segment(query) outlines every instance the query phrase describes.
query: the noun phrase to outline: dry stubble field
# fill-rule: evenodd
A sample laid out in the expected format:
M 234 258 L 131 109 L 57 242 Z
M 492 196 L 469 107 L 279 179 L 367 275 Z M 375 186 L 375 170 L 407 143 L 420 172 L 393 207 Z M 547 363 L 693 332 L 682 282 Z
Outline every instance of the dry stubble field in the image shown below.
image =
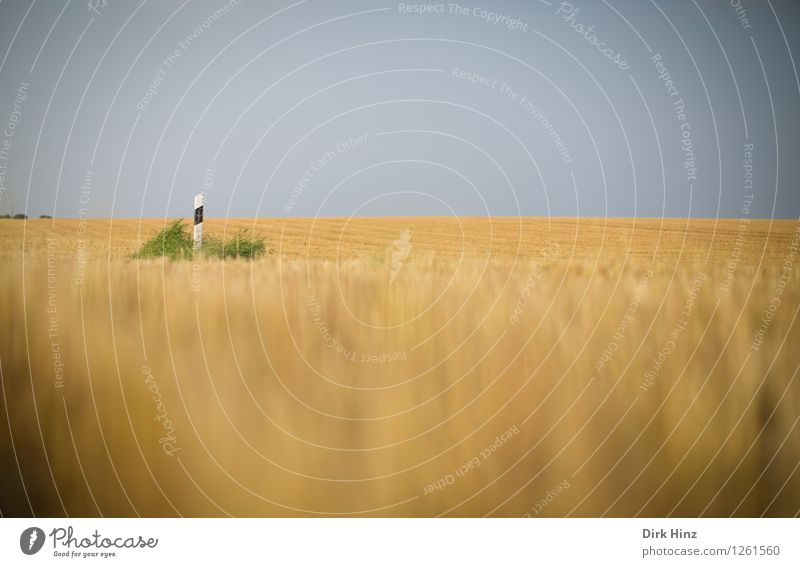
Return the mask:
M 139 244 L 164 225 L 164 219 L 0 221 L 0 288 L 2 404 L 0 408 L 0 511 L 5 516 L 397 515 L 402 516 L 797 515 L 800 510 L 800 394 L 798 222 L 733 220 L 444 218 L 211 220 L 205 222 L 208 234 L 250 228 L 268 237 L 274 253 L 256 261 L 132 261 Z

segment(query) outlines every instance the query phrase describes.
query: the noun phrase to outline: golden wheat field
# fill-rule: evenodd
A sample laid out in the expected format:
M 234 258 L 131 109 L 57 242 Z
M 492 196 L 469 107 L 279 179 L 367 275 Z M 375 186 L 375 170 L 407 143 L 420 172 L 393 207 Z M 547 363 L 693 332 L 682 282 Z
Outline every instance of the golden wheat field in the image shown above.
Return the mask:
M 4 516 L 736 516 L 796 516 L 800 511 L 800 352 L 799 222 L 676 219 L 404 218 L 345 219 L 209 219 L 204 224 L 209 234 L 248 228 L 267 237 L 272 252 L 257 260 L 142 261 L 131 256 L 166 219 L 0 221 L 0 290 L 2 403 L 0 407 L 0 510 Z

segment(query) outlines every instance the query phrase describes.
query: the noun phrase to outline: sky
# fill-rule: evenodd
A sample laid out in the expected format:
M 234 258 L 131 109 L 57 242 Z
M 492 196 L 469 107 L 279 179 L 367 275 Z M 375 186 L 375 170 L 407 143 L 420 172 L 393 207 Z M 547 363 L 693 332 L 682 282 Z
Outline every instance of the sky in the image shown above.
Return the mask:
M 800 213 L 800 83 L 797 69 L 800 40 L 800 3 L 793 0 L 710 0 L 508 1 L 421 4 L 366 1 L 140 1 L 102 0 L 59 2 L 2 0 L 0 14 L 0 212 L 73 217 L 183 217 L 191 215 L 195 193 L 206 193 L 206 217 L 269 217 L 419 215 L 797 218 Z

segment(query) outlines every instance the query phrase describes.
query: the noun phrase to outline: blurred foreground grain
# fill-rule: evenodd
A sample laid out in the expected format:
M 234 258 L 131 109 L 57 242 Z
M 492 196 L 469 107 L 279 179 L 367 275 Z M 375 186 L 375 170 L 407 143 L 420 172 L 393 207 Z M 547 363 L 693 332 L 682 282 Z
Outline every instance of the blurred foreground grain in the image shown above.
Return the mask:
M 800 240 L 798 222 L 751 222 L 742 231 L 739 221 L 395 218 L 293 220 L 210 219 L 206 231 L 255 229 L 269 238 L 276 253 L 263 261 L 131 261 L 131 254 L 164 220 L 0 221 L 0 290 L 2 397 L 0 408 L 0 510 L 4 516 L 398 515 L 403 516 L 796 515 L 800 509 L 800 380 L 799 265 L 792 251 Z M 405 254 L 401 234 L 409 230 Z

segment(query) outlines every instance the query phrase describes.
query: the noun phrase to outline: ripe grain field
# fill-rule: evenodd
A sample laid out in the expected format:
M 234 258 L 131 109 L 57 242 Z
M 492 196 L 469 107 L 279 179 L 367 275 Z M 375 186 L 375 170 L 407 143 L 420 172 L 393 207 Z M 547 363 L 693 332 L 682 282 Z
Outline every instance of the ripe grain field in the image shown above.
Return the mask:
M 206 219 L 205 231 L 221 235 L 247 229 L 266 236 L 271 252 L 257 260 L 133 260 L 133 253 L 170 219 L 0 221 L 0 310 L 5 330 L 0 339 L 2 391 L 0 509 L 4 515 L 87 516 L 331 516 L 601 516 L 796 516 L 800 510 L 800 394 L 798 222 L 682 219 L 394 218 L 343 219 Z

